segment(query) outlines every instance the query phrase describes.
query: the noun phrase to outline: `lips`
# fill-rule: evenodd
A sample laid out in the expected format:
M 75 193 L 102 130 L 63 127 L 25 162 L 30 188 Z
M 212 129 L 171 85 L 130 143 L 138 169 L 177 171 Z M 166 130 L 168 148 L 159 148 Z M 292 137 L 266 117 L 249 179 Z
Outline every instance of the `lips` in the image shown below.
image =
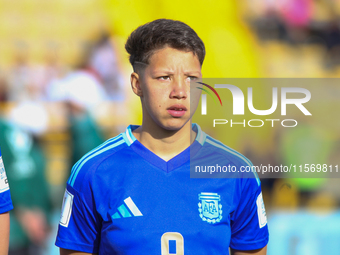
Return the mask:
M 184 115 L 186 113 L 187 109 L 184 105 L 179 105 L 179 104 L 177 105 L 172 105 L 171 107 L 167 108 L 168 113 L 172 116 L 175 117 L 180 117 Z

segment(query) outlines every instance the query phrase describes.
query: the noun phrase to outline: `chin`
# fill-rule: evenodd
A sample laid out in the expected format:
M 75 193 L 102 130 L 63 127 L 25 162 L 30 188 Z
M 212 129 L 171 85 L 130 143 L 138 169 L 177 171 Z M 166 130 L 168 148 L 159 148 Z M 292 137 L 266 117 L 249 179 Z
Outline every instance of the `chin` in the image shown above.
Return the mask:
M 189 120 L 184 120 L 179 118 L 177 119 L 176 119 L 169 121 L 168 122 L 163 124 L 164 125 L 160 125 L 165 129 L 171 131 L 177 131 L 181 129 L 187 124 Z

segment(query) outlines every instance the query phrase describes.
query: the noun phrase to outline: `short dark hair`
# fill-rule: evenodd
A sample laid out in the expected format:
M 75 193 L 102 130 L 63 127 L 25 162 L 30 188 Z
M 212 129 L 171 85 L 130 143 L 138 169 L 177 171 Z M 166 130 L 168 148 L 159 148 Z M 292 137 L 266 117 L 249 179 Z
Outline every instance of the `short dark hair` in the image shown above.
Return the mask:
M 126 50 L 130 55 L 129 60 L 135 71 L 135 66 L 136 62 L 147 64 L 151 55 L 157 50 L 161 49 L 167 46 L 176 49 L 191 52 L 198 57 L 200 63 L 202 66 L 205 55 L 205 47 L 203 42 L 192 28 L 186 24 L 180 21 L 167 19 L 158 19 L 140 26 L 130 34 L 125 45 Z

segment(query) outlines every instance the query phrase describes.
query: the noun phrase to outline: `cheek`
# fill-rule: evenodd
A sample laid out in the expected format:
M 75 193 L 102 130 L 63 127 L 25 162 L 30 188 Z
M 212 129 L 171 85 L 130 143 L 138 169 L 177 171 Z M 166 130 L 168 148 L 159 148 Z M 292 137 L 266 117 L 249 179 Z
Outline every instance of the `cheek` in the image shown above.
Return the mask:
M 166 98 L 159 96 L 163 94 L 161 93 L 148 93 L 144 98 L 144 103 L 148 105 L 152 109 L 159 109 L 163 107 L 165 100 L 165 99 Z
M 200 101 L 201 91 L 197 89 L 196 89 L 191 92 L 190 93 L 190 101 L 193 105 L 194 104 L 198 103 L 199 99 Z
M 143 100 L 145 105 L 152 111 L 157 110 L 163 108 L 167 102 L 167 99 L 169 99 L 169 92 L 165 86 L 159 86 L 159 84 L 155 84 L 149 81 L 147 85 L 147 86 L 144 87 L 143 94 Z
M 156 107 L 160 108 L 161 107 L 166 103 L 167 97 L 165 96 L 167 92 L 163 90 L 155 90 L 148 94 L 148 99 L 153 106 Z
M 196 111 L 200 100 L 201 92 L 201 91 L 197 89 L 195 90 L 194 91 L 190 93 L 190 115 L 192 116 L 195 112 Z

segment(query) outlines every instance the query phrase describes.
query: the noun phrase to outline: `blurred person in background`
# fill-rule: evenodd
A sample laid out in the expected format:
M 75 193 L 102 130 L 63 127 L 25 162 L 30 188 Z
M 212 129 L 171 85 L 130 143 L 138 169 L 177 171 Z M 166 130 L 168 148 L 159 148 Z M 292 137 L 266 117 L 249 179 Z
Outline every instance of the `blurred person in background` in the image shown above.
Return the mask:
M 93 47 L 89 61 L 90 66 L 99 74 L 102 83 L 110 100 L 115 100 L 121 101 L 125 99 L 124 92 L 124 83 L 122 75 L 120 71 L 117 54 L 112 41 L 109 34 L 105 32 L 102 32 L 98 39 L 94 42 Z
M 10 194 L 8 181 L 3 161 L 2 159 L 1 150 L 0 151 L 0 255 L 7 255 L 8 253 L 9 242 L 10 226 L 10 218 L 9 211 L 13 209 L 13 206 Z
M 93 46 L 87 43 L 84 43 L 81 56 L 73 70 L 69 72 L 66 76 L 59 79 L 52 80 L 47 86 L 46 91 L 47 99 L 53 101 L 76 101 L 83 106 L 89 111 L 95 111 L 95 108 L 102 102 L 108 99 L 108 95 L 105 88 L 101 75 L 91 64 L 91 59 L 93 55 Z
M 84 104 L 84 103 L 79 101 L 75 98 L 69 97 L 65 102 L 67 106 L 68 112 L 68 119 L 70 136 L 71 140 L 70 142 L 72 147 L 71 162 L 72 165 L 76 163 L 84 154 L 93 149 L 105 141 L 104 136 L 96 122 Z
M 83 155 L 105 141 L 102 133 L 94 118 L 98 106 L 103 102 L 109 98 L 105 88 L 102 77 L 91 64 L 91 59 L 93 56 L 93 50 L 87 46 L 83 51 L 83 54 L 79 62 L 76 66 L 74 71 L 72 71 L 65 77 L 59 80 L 54 80 L 48 87 L 48 98 L 53 101 L 60 101 L 65 103 L 67 109 L 69 129 L 72 149 L 71 162 L 73 164 L 77 162 Z
M 283 20 L 288 32 L 288 38 L 291 43 L 295 43 L 302 42 L 306 40 L 308 36 L 308 27 L 310 24 L 312 16 L 312 0 L 286 0 L 282 1 L 278 1 L 278 8 L 280 15 Z
M 333 68 L 339 65 L 340 65 L 340 27 L 338 18 L 334 15 L 335 16 L 333 20 L 332 20 L 327 24 L 326 25 L 324 30 L 320 32 L 323 38 L 324 38 L 325 44 L 327 51 L 325 66 L 327 68 Z
M 24 100 L 28 95 L 30 98 L 29 88 L 32 75 L 32 70 L 31 66 L 29 62 L 29 50 L 27 44 L 20 41 L 16 42 L 16 46 L 15 50 L 13 54 L 13 64 L 10 69 L 7 75 L 8 75 L 7 79 L 8 83 L 8 101 L 15 101 Z M 34 89 L 31 89 L 30 93 L 34 92 Z
M 12 187 L 12 192 L 11 192 L 13 204 L 15 209 L 11 211 L 10 230 L 11 230 L 9 252 L 10 255 L 40 255 L 49 231 L 49 216 L 51 208 L 48 185 L 45 176 L 45 156 L 39 144 L 39 133 L 32 133 L 32 129 L 41 131 L 28 123 L 20 122 L 9 121 L 0 115 L 0 143 L 3 149 L 3 158 L 6 162 L 7 174 Z
M 0 103 L 6 102 L 8 99 L 8 86 L 7 82 L 6 77 L 1 71 L 0 73 Z
M 21 42 L 17 42 L 18 45 L 14 52 L 13 63 L 7 74 L 7 83 L 8 95 L 7 97 L 8 101 L 14 101 L 18 102 L 25 101 L 41 101 L 47 99 L 47 86 L 57 80 L 61 78 L 65 71 L 65 67 L 61 65 L 57 54 L 58 48 L 56 45 L 47 45 L 45 56 L 45 63 L 39 64 L 33 64 L 30 58 L 30 50 L 29 46 Z

